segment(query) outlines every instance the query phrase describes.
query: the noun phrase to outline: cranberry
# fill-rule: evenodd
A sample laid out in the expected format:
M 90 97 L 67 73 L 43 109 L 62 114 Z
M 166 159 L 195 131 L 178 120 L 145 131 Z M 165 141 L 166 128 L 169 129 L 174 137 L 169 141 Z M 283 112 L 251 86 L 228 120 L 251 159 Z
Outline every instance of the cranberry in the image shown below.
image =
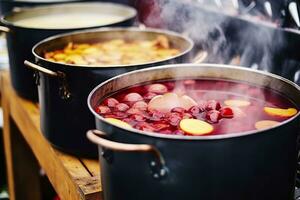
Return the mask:
M 188 111 L 190 112 L 188 113 L 192 113 L 190 114 L 196 117 L 198 115 L 200 114 L 198 113 L 204 112 L 197 106 L 192 106 Z
M 124 112 L 125 111 L 129 109 L 129 106 L 127 104 L 123 103 L 120 103 L 116 105 L 115 109 L 118 111 Z
M 149 123 L 145 122 L 139 122 L 133 127 L 139 130 L 146 131 L 154 132 L 152 131 L 154 131 L 154 129 Z
M 223 118 L 233 118 L 233 114 L 234 116 L 233 111 L 232 109 L 228 107 L 225 107 L 220 109 L 220 113 Z
M 219 110 L 221 107 L 220 103 L 214 100 L 209 100 L 206 105 L 206 109 L 207 111 L 214 110 Z
M 130 115 L 135 114 L 141 114 L 142 113 L 141 110 L 140 110 L 136 108 L 131 108 L 127 110 L 126 113 Z
M 171 112 L 180 113 L 178 114 L 183 114 L 186 110 L 184 108 L 178 107 L 176 107 L 172 109 Z
M 123 101 L 128 102 L 133 102 L 142 101 L 143 99 L 143 98 L 140 94 L 136 93 L 130 93 L 128 94 L 124 97 Z
M 158 95 L 155 93 L 149 92 L 147 93 L 142 97 L 146 100 L 150 100 L 154 97 Z
M 165 114 L 164 116 L 164 113 L 161 112 L 156 110 L 152 110 L 150 114 L 151 114 L 150 120 L 155 121 L 160 121 L 163 117 L 164 119 Z
M 103 104 L 109 107 L 114 107 L 120 102 L 114 98 L 108 98 L 104 100 Z
M 97 113 L 102 114 L 107 114 L 111 112 L 111 109 L 109 107 L 105 106 L 98 106 L 95 110 Z
M 159 94 L 163 94 L 167 92 L 168 92 L 168 90 L 166 86 L 162 84 L 153 84 L 149 86 L 148 87 L 148 92 Z
M 179 114 L 177 113 L 170 113 L 168 117 L 168 119 L 169 123 L 173 126 L 178 126 L 181 120 L 181 118 Z
M 144 116 L 139 114 L 133 114 L 135 115 L 131 115 L 130 118 L 136 121 L 141 122 L 146 120 Z
M 147 108 L 148 104 L 146 102 L 142 101 L 137 101 L 139 102 L 134 103 L 132 107 L 133 108 L 139 109 L 142 110 L 147 110 Z
M 209 122 L 213 123 L 217 123 L 221 118 L 221 115 L 219 111 L 215 110 L 211 110 L 206 113 L 206 118 Z

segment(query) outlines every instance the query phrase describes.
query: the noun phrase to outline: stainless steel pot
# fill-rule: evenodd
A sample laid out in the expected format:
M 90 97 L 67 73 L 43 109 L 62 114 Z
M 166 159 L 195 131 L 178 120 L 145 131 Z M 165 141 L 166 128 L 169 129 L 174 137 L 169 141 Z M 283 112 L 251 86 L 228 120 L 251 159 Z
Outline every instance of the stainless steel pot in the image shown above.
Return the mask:
M 124 88 L 150 81 L 180 78 L 190 78 L 194 79 L 205 78 L 222 79 L 248 83 L 272 89 L 283 94 L 299 107 L 300 103 L 300 87 L 288 80 L 269 73 L 231 66 L 211 64 L 204 64 L 192 65 L 184 64 L 182 65 L 170 65 L 140 70 L 128 73 L 115 77 L 100 84 L 91 92 L 88 98 L 88 103 L 90 110 L 95 116 L 97 130 L 88 132 L 87 136 L 93 142 L 98 144 L 101 169 L 102 186 L 104 191 L 104 199 L 109 200 L 127 199 L 134 200 L 163 200 L 167 199 L 178 200 L 187 199 L 192 200 L 196 199 L 213 200 L 221 199 L 240 200 L 292 200 L 295 186 L 295 182 L 300 124 L 300 113 L 275 127 L 267 129 L 234 134 L 203 136 L 186 136 L 166 135 L 141 131 L 133 129 L 126 129 L 109 123 L 96 113 L 93 108 L 106 96 Z
M 1 18 L 1 21 L 4 25 L 0 27 L 0 31 L 6 32 L 7 43 L 9 56 L 10 71 L 13 87 L 19 95 L 33 101 L 37 101 L 37 90 L 34 81 L 32 71 L 25 67 L 23 63 L 25 59 L 34 60 L 34 58 L 31 52 L 33 46 L 38 42 L 47 37 L 57 34 L 78 30 L 107 26 L 130 26 L 133 24 L 136 14 L 135 9 L 123 5 L 108 3 L 98 3 L 73 3 L 56 5 L 39 7 L 25 9 L 8 14 Z M 88 11 L 91 13 L 99 14 L 100 10 L 103 15 L 107 14 L 121 16 L 122 19 L 113 23 L 104 25 L 100 24 L 94 27 L 88 26 L 84 26 L 76 28 L 59 28 L 55 29 L 47 28 L 38 28 L 24 27 L 16 25 L 16 21 L 28 18 L 33 18 L 48 15 L 63 15 L 64 13 L 73 14 L 78 14 L 85 13 Z
M 157 65 L 171 63 L 180 63 L 190 61 L 191 53 L 193 46 L 193 42 L 188 38 L 176 33 L 162 30 L 150 29 L 141 30 L 137 28 L 104 28 L 92 30 L 82 31 L 66 34 L 56 36 L 46 39 L 38 44 L 33 48 L 33 53 L 36 58 L 36 64 L 25 63 L 34 70 L 38 71 L 38 79 L 39 99 L 41 114 L 41 128 L 43 133 L 50 142 L 55 146 L 69 152 L 86 156 L 97 156 L 96 147 L 90 144 L 85 136 L 85 132 L 90 128 L 95 126 L 93 118 L 86 105 L 86 99 L 91 89 L 99 83 L 117 75 L 130 71 Z M 154 39 L 159 35 L 165 35 L 171 42 L 173 47 L 180 49 L 181 53 L 176 56 L 168 58 L 164 60 L 133 65 L 101 66 L 84 66 L 58 63 L 49 61 L 43 58 L 45 52 L 64 47 L 70 42 L 79 43 L 94 42 L 119 38 L 129 40 L 150 40 Z

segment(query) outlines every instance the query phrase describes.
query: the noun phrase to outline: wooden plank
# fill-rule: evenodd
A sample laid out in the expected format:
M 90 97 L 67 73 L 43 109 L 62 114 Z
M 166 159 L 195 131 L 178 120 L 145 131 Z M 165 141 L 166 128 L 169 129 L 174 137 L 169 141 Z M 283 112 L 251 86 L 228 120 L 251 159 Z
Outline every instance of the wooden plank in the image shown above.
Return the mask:
M 60 151 L 55 149 L 55 151 L 57 155 L 62 162 L 64 166 L 70 174 L 71 175 L 73 179 L 77 179 L 81 178 L 90 177 L 90 174 L 85 167 L 78 158 L 75 157 L 68 154 L 66 154 Z
M 88 170 L 92 176 L 99 176 L 100 174 L 100 165 L 98 160 L 92 159 L 81 159 L 82 162 Z
M 15 194 L 14 177 L 13 170 L 13 164 L 11 150 L 11 143 L 10 132 L 10 128 L 9 123 L 10 125 L 9 116 L 9 104 L 8 99 L 5 98 L 1 98 L 1 102 L 2 102 L 4 122 L 3 129 L 3 134 L 4 148 L 6 160 L 7 172 L 8 186 L 10 197 L 11 200 L 15 200 L 16 199 Z M 4 77 L 1 77 L 1 95 L 3 96 L 4 89 L 3 87 Z
M 12 89 L 8 78 L 8 74 L 3 74 L 3 85 L 2 89 L 4 102 L 8 102 L 9 97 L 9 105 L 8 109 L 24 137 L 27 142 L 28 143 L 37 159 L 46 173 L 50 181 L 61 198 L 62 199 L 70 199 L 74 200 L 85 199 L 84 193 L 76 183 L 71 176 L 58 157 L 55 151 L 45 139 L 40 132 L 39 125 L 39 118 L 38 111 L 35 105 L 28 101 L 22 99 L 18 97 Z
M 39 166 L 30 149 L 27 144 L 24 140 L 15 124 L 9 115 L 9 100 L 5 98 L 2 98 L 2 103 L 4 111 L 4 129 L 3 134 L 5 151 L 7 168 L 8 182 L 9 192 L 11 200 L 19 199 L 30 200 L 40 200 L 42 195 L 41 194 L 41 189 L 39 171 Z M 1 83 L 3 80 L 1 78 Z M 34 190 L 31 189 L 34 188 Z

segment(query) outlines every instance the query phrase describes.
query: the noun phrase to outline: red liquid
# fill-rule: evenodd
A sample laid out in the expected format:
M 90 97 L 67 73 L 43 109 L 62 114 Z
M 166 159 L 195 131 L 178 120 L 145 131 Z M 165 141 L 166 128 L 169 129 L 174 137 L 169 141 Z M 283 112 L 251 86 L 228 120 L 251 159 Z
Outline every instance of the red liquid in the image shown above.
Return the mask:
M 213 126 L 213 131 L 204 135 L 213 135 L 235 133 L 256 130 L 256 122 L 263 120 L 270 120 L 278 122 L 284 121 L 291 117 L 275 116 L 265 112 L 263 107 L 269 107 L 286 109 L 288 108 L 297 108 L 292 102 L 278 93 L 271 90 L 241 83 L 218 80 L 203 80 L 184 80 L 156 82 L 148 83 L 144 85 L 139 85 L 119 91 L 100 102 L 95 111 L 105 118 L 115 118 L 124 121 L 136 129 L 164 134 L 185 135 L 192 135 L 180 127 L 180 121 L 185 118 L 196 119 L 207 122 Z M 188 109 L 180 107 L 173 108 L 172 110 L 166 111 L 155 109 L 149 106 L 149 102 L 158 95 L 162 95 L 169 92 L 178 94 L 178 96 L 186 95 L 194 100 L 198 104 Z M 238 106 L 226 105 L 226 100 L 242 100 L 250 105 Z M 173 102 L 167 101 L 162 107 L 166 105 L 170 107 Z M 151 85 L 158 83 L 163 85 Z

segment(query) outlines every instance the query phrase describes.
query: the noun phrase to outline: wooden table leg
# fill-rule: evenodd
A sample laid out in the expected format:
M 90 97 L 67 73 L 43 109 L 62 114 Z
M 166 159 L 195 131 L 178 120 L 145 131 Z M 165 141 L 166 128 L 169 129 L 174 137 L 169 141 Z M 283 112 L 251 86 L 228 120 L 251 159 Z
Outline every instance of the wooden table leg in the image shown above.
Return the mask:
M 4 144 L 6 159 L 8 182 L 8 186 L 9 190 L 10 200 L 41 200 L 40 180 L 39 171 L 40 168 L 31 150 L 22 136 L 20 132 L 14 122 L 11 118 L 9 114 L 9 105 L 6 99 L 3 99 L 2 103 L 4 111 L 4 128 L 3 130 Z

